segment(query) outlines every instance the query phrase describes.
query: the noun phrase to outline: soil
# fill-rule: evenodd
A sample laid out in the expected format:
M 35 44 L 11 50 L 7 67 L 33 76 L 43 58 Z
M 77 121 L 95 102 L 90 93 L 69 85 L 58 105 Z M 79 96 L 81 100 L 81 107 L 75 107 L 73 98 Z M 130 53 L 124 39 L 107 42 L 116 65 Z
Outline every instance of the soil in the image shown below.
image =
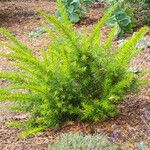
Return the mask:
M 114 118 L 92 124 L 88 123 L 83 123 L 79 121 L 66 123 L 56 130 L 49 129 L 45 131 L 25 139 L 21 139 L 17 136 L 20 130 L 12 127 L 7 126 L 6 121 L 17 120 L 22 121 L 28 117 L 28 114 L 19 113 L 8 110 L 7 107 L 12 104 L 9 102 L 0 102 L 0 150 L 46 150 L 49 144 L 55 140 L 60 134 L 71 131 L 73 132 L 82 131 L 86 133 L 106 133 L 109 137 L 112 133 L 116 132 L 116 128 L 119 129 L 116 134 L 117 138 L 121 140 L 127 144 L 132 149 L 136 149 L 134 143 L 145 141 L 150 142 L 150 127 L 149 129 L 150 121 L 150 84 L 141 90 L 140 95 L 130 95 L 126 97 L 126 101 L 118 105 L 120 110 L 120 114 Z M 41 25 L 40 24 L 41 16 L 34 10 L 41 9 L 54 15 L 56 10 L 56 2 L 52 0 L 2 0 L 0 2 L 0 27 L 5 27 L 10 31 L 19 39 L 34 49 L 35 53 L 39 56 L 39 51 L 41 48 L 46 46 L 50 39 L 47 34 L 43 34 L 37 38 L 31 39 L 28 37 L 29 33 Z M 93 26 L 99 19 L 103 14 L 103 12 L 100 5 L 92 7 L 92 12 L 86 15 L 86 17 L 75 27 L 79 30 L 86 28 L 90 31 Z M 144 77 L 148 81 L 150 78 L 150 48 L 145 48 L 131 63 L 132 66 L 136 66 L 140 69 L 145 69 L 148 71 Z M 16 69 L 11 65 L 11 61 L 0 57 L 0 71 L 15 71 Z M 104 26 L 103 34 L 104 38 L 109 30 L 109 29 Z M 9 84 L 5 81 L 1 80 L 0 82 L 0 86 L 6 86 Z M 8 52 L 7 48 L 1 47 L 0 52 Z M 148 34 L 146 39 L 150 41 L 150 34 Z M 0 40 L 6 40 L 4 37 L 0 35 Z

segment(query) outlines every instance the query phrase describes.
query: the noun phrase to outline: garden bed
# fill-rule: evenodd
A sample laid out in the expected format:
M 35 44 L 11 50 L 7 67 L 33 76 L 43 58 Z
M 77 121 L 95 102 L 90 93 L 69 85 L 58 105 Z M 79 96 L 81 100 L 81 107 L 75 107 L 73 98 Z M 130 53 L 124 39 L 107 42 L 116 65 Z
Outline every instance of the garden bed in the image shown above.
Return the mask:
M 56 130 L 49 129 L 44 132 L 39 133 L 26 139 L 22 139 L 18 138 L 18 134 L 21 130 L 7 126 L 5 122 L 13 120 L 17 120 L 22 121 L 26 119 L 30 114 L 22 114 L 10 111 L 5 108 L 12 103 L 0 102 L 0 149 L 5 150 L 46 150 L 48 145 L 57 137 L 62 133 L 65 133 L 70 131 L 74 132 L 81 131 L 87 133 L 106 133 L 111 139 L 113 134 L 117 134 L 115 136 L 116 141 L 118 139 L 122 141 L 132 149 L 136 149 L 135 146 L 138 143 L 142 141 L 146 141 L 150 142 L 149 140 L 150 131 L 148 126 L 150 125 L 150 86 L 146 86 L 146 87 L 142 89 L 140 95 L 129 95 L 123 103 L 118 105 L 120 110 L 120 114 L 114 118 L 92 124 L 88 123 L 83 123 L 79 121 L 66 123 Z M 40 26 L 40 22 L 41 18 L 35 11 L 36 8 L 40 8 L 52 14 L 55 14 L 56 6 L 56 2 L 49 0 L 41 0 L 34 1 L 26 0 L 17 2 L 12 0 L 13 1 L 0 2 L 0 27 L 5 27 L 10 31 L 19 39 L 34 49 L 36 54 L 39 55 L 39 49 L 47 45 L 50 39 L 48 38 L 47 34 L 44 34 L 39 37 L 31 40 L 28 36 L 31 31 Z M 103 8 L 93 7 L 91 13 L 87 14 L 85 18 L 80 23 L 75 26 L 79 31 L 86 27 L 90 31 L 93 26 L 99 19 L 103 14 Z M 132 61 L 131 65 L 139 68 L 140 69 L 149 69 L 147 74 L 145 75 L 145 79 L 150 80 L 150 48 L 147 48 L 144 50 Z M 0 71 L 5 70 L 17 70 L 11 66 L 11 61 L 0 57 Z M 109 29 L 108 27 L 104 27 L 103 33 L 104 39 Z M 0 81 L 0 86 L 5 86 L 9 84 L 4 81 Z M 9 51 L 5 48 L 1 47 L 0 52 Z M 150 40 L 150 33 L 147 36 L 147 41 Z M 4 37 L 0 36 L 0 40 L 3 39 L 4 41 Z

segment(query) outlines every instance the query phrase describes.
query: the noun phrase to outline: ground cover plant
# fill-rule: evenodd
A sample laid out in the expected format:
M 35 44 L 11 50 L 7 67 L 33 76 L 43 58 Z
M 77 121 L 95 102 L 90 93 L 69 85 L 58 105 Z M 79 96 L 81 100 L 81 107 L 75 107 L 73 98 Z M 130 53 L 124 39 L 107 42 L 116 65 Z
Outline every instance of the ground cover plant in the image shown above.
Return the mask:
M 48 47 L 48 49 L 42 49 L 41 52 L 42 59 L 35 56 L 32 50 L 18 40 L 4 28 L 0 28 L 0 32 L 9 39 L 12 43 L 10 44 L 2 42 L 0 44 L 8 47 L 11 51 L 11 53 L 1 53 L 0 55 L 14 60 L 14 65 L 20 69 L 20 72 L 0 72 L 0 79 L 5 79 L 11 82 L 10 86 L 0 89 L 0 100 L 7 100 L 14 101 L 19 109 L 30 113 L 31 117 L 23 124 L 23 129 L 27 129 L 23 135 L 26 136 L 49 127 L 58 127 L 62 122 L 79 119 L 86 121 L 96 121 L 115 116 L 118 112 L 116 105 L 119 101 L 123 100 L 124 96 L 129 93 L 136 90 L 143 83 L 136 74 L 128 70 L 128 64 L 132 58 L 138 54 L 141 50 L 136 48 L 137 43 L 148 30 L 148 27 L 144 27 L 115 51 L 113 45 L 113 39 L 116 31 L 116 27 L 113 28 L 106 41 L 102 42 L 100 35 L 101 28 L 111 15 L 115 8 L 111 8 L 97 24 L 89 36 L 87 33 L 78 33 L 69 20 L 62 3 L 58 2 L 59 10 L 62 12 L 63 22 L 54 17 L 49 15 L 42 11 L 39 12 L 46 18 L 46 23 L 43 25 L 53 40 Z M 10 125 L 22 126 L 14 122 Z M 46 24 L 53 24 L 50 27 Z
M 129 146 L 125 145 L 124 144 L 119 142 L 120 141 L 113 142 L 106 136 L 105 135 L 97 134 L 90 134 L 78 133 L 80 132 L 75 133 L 69 132 L 71 133 L 67 133 L 60 135 L 60 137 L 53 142 L 53 143 L 49 145 L 48 150 L 83 150 L 119 150 L 117 149 L 124 150 L 132 150 L 134 149 Z M 135 149 L 142 150 L 149 150 L 148 145 L 144 144 L 144 142 L 140 142 L 142 143 L 136 143 L 136 145 Z
M 59 139 L 54 142 L 53 144 L 49 145 L 49 146 L 48 150 L 59 150 L 63 149 L 64 150 L 116 150 L 116 148 L 107 138 L 107 137 L 97 134 L 92 135 L 90 134 L 85 135 L 82 133 L 68 133 L 61 135 Z

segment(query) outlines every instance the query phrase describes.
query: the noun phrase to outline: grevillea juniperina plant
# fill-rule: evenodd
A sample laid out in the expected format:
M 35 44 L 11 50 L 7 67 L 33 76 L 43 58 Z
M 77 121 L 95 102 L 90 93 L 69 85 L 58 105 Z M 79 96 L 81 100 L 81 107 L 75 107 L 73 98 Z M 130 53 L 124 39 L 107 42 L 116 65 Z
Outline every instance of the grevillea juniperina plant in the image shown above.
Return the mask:
M 143 27 L 128 40 L 117 49 L 113 47 L 113 40 L 116 29 L 115 26 L 109 34 L 107 39 L 103 42 L 100 35 L 102 27 L 111 15 L 116 6 L 112 7 L 109 11 L 104 14 L 103 18 L 99 21 L 90 34 L 86 33 L 79 34 L 68 19 L 64 6 L 58 0 L 58 6 L 63 18 L 63 22 L 54 17 L 42 11 L 38 11 L 46 20 L 44 27 L 47 32 L 50 36 L 52 40 L 47 49 L 41 49 L 41 58 L 36 57 L 31 49 L 17 39 L 9 32 L 5 28 L 0 28 L 0 33 L 10 40 L 12 44 L 2 41 L 1 40 L 0 44 L 10 49 L 10 53 L 5 53 L 1 52 L 0 55 L 7 58 L 13 58 L 13 64 L 21 71 L 17 72 L 0 72 L 0 78 L 10 81 L 10 85 L 0 89 L 0 101 L 14 101 L 16 106 L 21 110 L 29 112 L 32 116 L 23 124 L 23 129 L 25 129 L 24 136 L 34 133 L 49 127 L 57 127 L 62 123 L 66 121 L 76 120 L 77 118 L 83 121 L 96 121 L 115 116 L 118 112 L 116 105 L 119 101 L 123 100 L 124 96 L 129 93 L 138 89 L 143 82 L 136 74 L 128 71 L 128 64 L 132 58 L 138 54 L 141 50 L 136 48 L 137 43 L 148 30 L 148 27 Z

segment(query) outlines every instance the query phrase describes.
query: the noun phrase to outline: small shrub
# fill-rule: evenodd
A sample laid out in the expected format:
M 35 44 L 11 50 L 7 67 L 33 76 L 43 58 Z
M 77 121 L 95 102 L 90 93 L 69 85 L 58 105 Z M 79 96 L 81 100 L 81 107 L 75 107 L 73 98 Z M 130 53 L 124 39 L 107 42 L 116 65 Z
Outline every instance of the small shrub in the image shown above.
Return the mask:
M 49 146 L 48 150 L 114 150 L 116 149 L 114 145 L 110 143 L 106 137 L 97 134 L 93 135 L 87 134 L 89 135 L 85 135 L 82 133 L 74 133 L 76 134 L 70 133 L 66 133 L 68 134 L 64 134 L 57 140 L 52 144 L 50 145 Z
M 132 58 L 138 54 L 141 50 L 136 48 L 137 43 L 149 29 L 145 26 L 138 32 L 133 35 L 133 37 L 126 41 L 117 49 L 113 47 L 113 38 L 116 31 L 116 27 L 112 29 L 107 39 L 103 42 L 99 35 L 102 27 L 116 7 L 115 6 L 109 10 L 97 24 L 89 36 L 87 33 L 79 34 L 68 19 L 64 6 L 59 2 L 59 10 L 61 11 L 63 18 L 63 23 L 56 18 L 45 13 L 46 12 L 40 11 L 46 20 L 44 25 L 45 29 L 52 39 L 51 43 L 46 50 L 44 49 L 41 50 L 41 59 L 35 56 L 31 49 L 18 40 L 4 28 L 0 28 L 0 32 L 8 38 L 13 43 L 9 44 L 1 41 L 0 44 L 10 49 L 11 53 L 0 53 L 1 56 L 15 60 L 13 64 L 21 70 L 18 72 L 0 72 L 0 79 L 6 79 L 12 83 L 8 86 L 0 89 L 0 101 L 5 100 L 14 101 L 18 108 L 22 109 L 24 111 L 30 112 L 31 116 L 25 123 L 24 129 L 35 128 L 35 132 L 48 127 L 58 127 L 63 122 L 70 120 L 74 120 L 78 118 L 84 121 L 96 121 L 115 116 L 118 112 L 116 105 L 119 101 L 123 99 L 125 95 L 133 91 L 137 90 L 142 83 L 138 76 L 132 72 L 128 71 L 128 64 Z M 31 130 L 28 131 L 26 135 L 31 134 Z M 50 27 L 48 26 L 48 22 L 53 25 Z

